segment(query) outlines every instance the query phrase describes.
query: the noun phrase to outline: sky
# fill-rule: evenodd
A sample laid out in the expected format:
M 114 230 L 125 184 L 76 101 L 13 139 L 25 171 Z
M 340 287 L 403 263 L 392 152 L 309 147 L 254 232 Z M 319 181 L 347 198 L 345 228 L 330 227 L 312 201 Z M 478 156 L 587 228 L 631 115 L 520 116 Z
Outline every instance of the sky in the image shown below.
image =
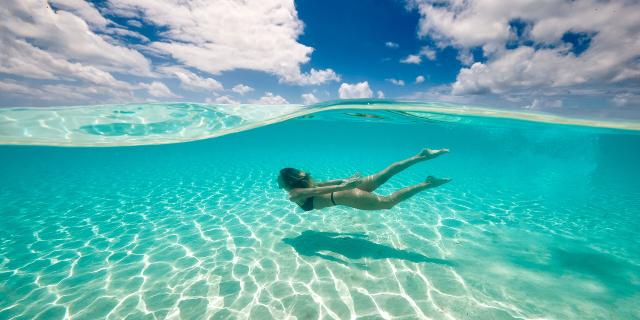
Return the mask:
M 141 102 L 188 102 L 272 104 L 308 104 L 329 100 L 351 98 L 379 98 L 418 101 L 436 101 L 584 117 L 640 119 L 640 2 L 589 0 L 574 1 L 422 0 L 355 0 L 351 1 L 223 0 L 201 1 L 173 0 L 105 0 L 92 2 L 79 0 L 4 0 L 0 10 L 0 103 L 1 107 L 80 105 Z

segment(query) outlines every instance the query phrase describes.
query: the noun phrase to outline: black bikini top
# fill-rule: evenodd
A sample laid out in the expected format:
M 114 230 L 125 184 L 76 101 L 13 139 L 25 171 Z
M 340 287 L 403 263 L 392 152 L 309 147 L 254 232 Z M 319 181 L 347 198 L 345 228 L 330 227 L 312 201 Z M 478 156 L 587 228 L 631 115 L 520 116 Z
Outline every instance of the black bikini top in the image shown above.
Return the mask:
M 313 204 L 313 198 L 315 197 L 308 197 L 303 204 L 299 206 L 305 211 L 310 211 L 314 209 Z

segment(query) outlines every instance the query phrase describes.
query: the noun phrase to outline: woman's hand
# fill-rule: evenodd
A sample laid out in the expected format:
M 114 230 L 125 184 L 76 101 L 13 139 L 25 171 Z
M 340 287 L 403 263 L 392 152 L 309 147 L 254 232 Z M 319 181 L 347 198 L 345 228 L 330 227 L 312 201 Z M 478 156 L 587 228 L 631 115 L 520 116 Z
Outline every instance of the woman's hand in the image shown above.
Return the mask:
M 345 180 L 352 179 L 357 179 L 361 178 L 361 174 L 358 172 L 356 173 L 350 177 Z
M 349 178 L 345 179 L 341 186 L 343 186 L 348 189 L 352 189 L 357 187 L 363 183 L 363 181 L 360 177 L 360 174 L 358 173 L 356 174 L 355 174 Z

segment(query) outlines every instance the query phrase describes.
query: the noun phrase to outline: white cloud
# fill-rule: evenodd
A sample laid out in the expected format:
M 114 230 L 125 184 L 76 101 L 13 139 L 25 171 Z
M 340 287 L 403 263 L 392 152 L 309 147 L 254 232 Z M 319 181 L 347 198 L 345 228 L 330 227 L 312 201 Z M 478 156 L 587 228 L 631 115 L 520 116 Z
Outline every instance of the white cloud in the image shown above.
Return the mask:
M 265 92 L 265 95 L 260 98 L 257 100 L 252 100 L 252 103 L 258 104 L 271 105 L 278 105 L 289 104 L 289 103 L 286 99 L 279 95 L 275 95 L 271 92 Z
M 7 0 L 0 7 L 0 73 L 4 76 L 8 75 L 18 80 L 8 85 L 5 80 L 3 91 L 12 99 L 3 99 L 3 103 L 41 104 L 51 101 L 64 104 L 121 102 L 134 100 L 133 89 L 138 86 L 115 78 L 115 74 L 132 74 L 137 76 L 152 77 L 151 64 L 141 53 L 122 44 L 117 37 L 124 36 L 130 37 L 143 36 L 125 29 L 106 18 L 90 3 L 78 0 L 51 0 L 51 8 L 46 2 Z
M 398 44 L 394 42 L 389 41 L 385 43 L 385 46 L 389 48 L 398 48 L 399 46 Z
M 32 92 L 32 88 L 29 87 L 14 80 L 10 80 L 6 79 L 8 80 L 0 80 L 0 92 L 2 92 L 8 94 L 29 94 Z
M 33 46 L 27 42 L 23 40 L 10 39 L 3 35 L 0 35 L 0 45 L 3 49 L 0 52 L 0 73 L 6 73 L 28 78 L 54 80 L 58 79 L 73 80 L 83 80 L 93 84 L 117 88 L 127 88 L 128 84 L 122 81 L 117 80 L 109 73 L 92 66 L 79 63 L 73 63 L 61 58 L 56 57 L 43 50 Z
M 395 85 L 400 86 L 404 86 L 405 84 L 404 80 L 400 80 L 392 78 L 388 79 L 385 79 Z
M 219 96 L 212 100 L 212 99 L 208 98 L 204 101 L 207 103 L 224 104 L 239 104 L 239 102 L 235 100 L 228 96 Z
M 137 32 L 123 28 L 119 27 L 110 27 L 103 31 L 109 34 L 110 36 L 104 35 L 105 40 L 111 42 L 125 42 L 127 37 L 136 39 L 144 43 L 149 43 L 150 41 L 148 38 Z M 118 37 L 124 39 L 121 41 L 118 39 Z M 142 49 L 147 50 L 143 47 Z
M 436 51 L 426 46 L 423 46 L 418 54 L 411 54 L 406 57 L 400 61 L 401 63 L 410 64 L 419 64 L 422 62 L 422 58 L 423 56 L 427 58 L 429 60 L 435 60 L 436 58 Z
M 172 66 L 165 66 L 158 68 L 158 72 L 159 71 L 163 73 L 172 75 L 176 77 L 180 80 L 181 87 L 187 90 L 194 91 L 215 91 L 223 89 L 223 85 L 218 81 L 214 79 L 210 78 L 204 78 L 197 75 L 192 72 L 187 70 L 180 67 Z
M 38 1 L 26 1 L 11 0 L 4 1 L 0 9 L 0 29 L 5 36 L 11 39 L 22 40 L 51 54 L 68 61 L 91 65 L 106 71 L 115 71 L 140 75 L 150 75 L 150 62 L 141 54 L 135 50 L 106 41 L 103 37 L 93 32 L 82 18 L 69 11 L 59 10 L 54 12 L 50 7 Z M 83 5 L 73 1 L 61 1 L 67 7 L 96 23 L 100 23 L 96 17 L 97 11 L 90 5 Z
M 401 63 L 410 64 L 420 64 L 422 60 L 420 55 L 415 55 L 413 54 L 409 55 L 400 61 Z
M 104 27 L 109 24 L 109 20 L 105 19 L 93 5 L 83 0 L 47 0 L 56 7 L 60 9 L 68 11 L 80 17 L 88 23 L 98 27 Z
M 301 96 L 303 100 L 303 104 L 307 105 L 314 104 L 319 102 L 318 98 L 312 93 L 304 93 L 306 94 L 302 94 Z
M 94 103 L 98 101 L 119 102 L 130 102 L 134 97 L 132 92 L 127 90 L 120 90 L 112 88 L 99 86 L 80 86 L 72 85 L 56 84 L 54 85 L 46 85 L 42 86 L 43 89 L 49 97 L 45 99 L 63 101 L 77 95 L 80 97 L 85 97 L 87 101 Z M 58 95 L 62 97 L 65 97 L 64 100 L 59 97 L 51 97 L 54 95 Z
M 252 87 L 242 84 L 238 84 L 232 88 L 232 91 L 237 93 L 243 95 L 248 92 L 250 92 L 254 90 Z
M 138 86 L 143 89 L 146 89 L 149 95 L 153 97 L 163 98 L 176 98 L 180 96 L 174 94 L 164 83 L 158 81 L 154 81 L 150 83 L 139 83 Z
M 438 47 L 453 46 L 459 50 L 458 59 L 471 66 L 461 69 L 452 88 L 454 94 L 493 94 L 512 99 L 515 94 L 529 94 L 536 92 L 547 95 L 562 94 L 568 90 L 579 90 L 593 88 L 614 88 L 637 92 L 637 82 L 640 78 L 640 41 L 637 41 L 640 28 L 640 1 L 613 1 L 605 2 L 594 0 L 555 2 L 542 2 L 531 0 L 515 2 L 507 6 L 493 0 L 447 1 L 437 3 L 420 0 L 414 0 L 410 3 L 420 12 L 419 35 L 434 39 Z M 568 32 L 581 33 L 589 39 L 583 52 L 577 52 L 572 44 L 562 39 Z M 481 48 L 486 61 L 473 63 L 471 49 Z M 512 25 L 516 19 L 525 26 L 517 28 Z
M 279 80 L 282 82 L 300 85 L 316 85 L 324 83 L 330 81 L 340 81 L 340 76 L 335 73 L 332 69 L 318 70 L 312 68 L 309 73 L 294 73 L 290 75 L 285 75 Z
M 421 48 L 420 55 L 423 56 L 427 57 L 427 59 L 431 60 L 435 60 L 436 58 L 436 51 L 426 46 L 425 46 Z
M 422 16 L 419 25 L 419 35 L 424 36 L 428 35 L 435 40 L 442 46 L 452 45 L 459 47 L 472 47 L 506 41 L 509 36 L 509 28 L 508 21 L 504 15 L 512 13 L 516 16 L 526 16 L 523 11 L 521 15 L 517 14 L 518 10 L 529 7 L 531 11 L 539 11 L 540 6 L 534 1 L 523 1 L 518 4 L 513 4 L 509 6 L 504 6 L 494 1 L 489 0 L 463 1 L 445 1 L 439 5 L 425 1 L 417 0 L 413 1 Z
M 621 107 L 623 106 L 627 106 L 631 105 L 636 106 L 640 106 L 640 95 L 634 94 L 628 92 L 626 93 L 615 94 L 611 100 L 614 104 Z
M 474 62 L 474 58 L 470 50 L 466 49 L 460 49 L 456 57 L 464 66 L 468 66 L 473 64 Z
M 361 98 L 371 98 L 373 95 L 373 93 L 369 86 L 368 81 L 358 83 L 354 84 L 342 83 L 338 91 L 340 99 Z
M 377 98 L 381 99 L 385 98 L 384 92 L 380 90 L 378 90 L 376 94 L 377 96 Z
M 122 90 L 100 86 L 91 86 L 63 85 L 59 84 L 55 85 L 44 85 L 36 87 L 30 86 L 29 84 L 13 80 L 5 79 L 7 80 L 0 80 L 0 93 L 6 96 L 25 98 L 37 101 L 53 101 L 68 104 L 93 102 L 94 104 L 98 101 L 106 102 L 130 102 L 134 97 L 130 90 Z
M 421 75 L 420 75 L 416 77 L 415 82 L 417 84 L 423 83 L 425 81 L 425 77 Z
M 445 84 L 444 85 L 440 85 L 428 87 L 426 90 L 422 91 L 415 92 L 411 94 L 399 97 L 400 99 L 416 100 L 439 101 L 449 102 L 456 103 L 471 103 L 472 101 L 469 96 L 459 96 L 451 94 L 451 85 Z
M 318 70 L 313 69 L 308 73 L 302 73 L 300 66 L 309 62 L 313 49 L 296 41 L 303 31 L 303 22 L 299 20 L 294 2 L 289 0 L 266 0 L 241 2 L 230 0 L 206 1 L 192 1 L 185 5 L 185 1 L 171 0 L 161 2 L 141 0 L 109 0 L 111 9 L 117 13 L 139 12 L 145 22 L 166 28 L 159 40 L 150 44 L 151 48 L 171 56 L 187 66 L 215 74 L 225 71 L 243 69 L 262 71 L 276 75 L 283 82 L 304 85 L 320 84 L 329 81 L 338 81 L 339 78 L 332 69 Z
M 280 82 L 299 85 L 315 85 L 340 80 L 340 76 L 332 69 L 303 68 L 310 60 L 313 49 L 297 41 L 305 26 L 299 19 L 293 0 L 272 0 L 239 2 L 232 0 L 204 1 L 178 0 L 157 1 L 137 0 L 109 0 L 101 2 L 92 2 L 80 0 L 6 0 L 0 7 L 0 76 L 18 79 L 21 85 L 34 88 L 29 95 L 23 93 L 24 99 L 2 99 L 2 103 L 17 101 L 33 103 L 36 99 L 33 93 L 45 94 L 41 79 L 64 90 L 71 85 L 81 88 L 110 88 L 103 91 L 118 90 L 118 96 L 129 95 L 144 82 L 147 90 L 158 96 L 176 97 L 166 85 L 162 84 L 167 90 L 154 83 L 159 78 L 169 75 L 178 79 L 182 88 L 192 91 L 219 91 L 224 89 L 220 82 L 207 73 L 217 74 L 221 72 L 240 69 L 261 71 L 276 75 Z M 158 29 L 153 42 L 135 30 L 144 26 Z M 84 89 L 82 95 L 98 102 L 108 101 L 100 94 L 92 95 L 92 90 Z M 152 63 L 145 55 L 159 58 L 164 64 L 155 70 Z M 73 94 L 73 99 L 82 97 Z
M 530 105 L 524 106 L 525 109 L 540 110 L 552 108 L 558 108 L 562 107 L 563 103 L 562 100 L 552 100 L 534 99 Z
M 142 27 L 142 23 L 140 21 L 132 19 L 126 21 L 127 24 L 132 26 L 135 27 L 139 28 Z
M 598 86 L 609 85 L 617 81 L 616 79 L 626 71 L 637 66 L 625 66 L 619 59 L 623 52 L 615 56 L 609 55 L 609 59 L 605 59 L 601 54 L 599 58 L 593 57 L 583 57 L 587 52 L 579 57 L 563 52 L 562 48 L 536 49 L 529 47 L 523 46 L 516 49 L 504 51 L 485 63 L 474 63 L 471 67 L 461 69 L 453 86 L 453 94 L 474 94 L 489 93 L 502 94 L 516 90 L 532 90 L 546 87 L 555 88 L 594 84 Z

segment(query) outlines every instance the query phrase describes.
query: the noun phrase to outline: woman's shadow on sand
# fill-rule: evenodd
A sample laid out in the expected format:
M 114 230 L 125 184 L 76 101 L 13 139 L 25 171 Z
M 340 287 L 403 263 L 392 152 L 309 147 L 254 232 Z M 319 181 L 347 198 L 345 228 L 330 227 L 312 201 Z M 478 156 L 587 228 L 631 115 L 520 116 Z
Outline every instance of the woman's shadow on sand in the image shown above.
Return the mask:
M 284 238 L 283 242 L 293 247 L 300 255 L 309 256 L 314 256 L 346 265 L 354 265 L 361 268 L 366 267 L 362 264 L 354 263 L 351 264 L 346 261 L 335 256 L 321 253 L 322 252 L 329 252 L 340 255 L 349 259 L 359 259 L 363 258 L 378 259 L 400 259 L 418 263 L 432 263 L 450 266 L 454 266 L 453 262 L 446 260 L 428 257 L 418 253 L 398 249 L 385 245 L 375 243 L 366 239 L 367 235 L 360 233 L 345 233 L 323 232 L 308 230 L 294 238 Z

